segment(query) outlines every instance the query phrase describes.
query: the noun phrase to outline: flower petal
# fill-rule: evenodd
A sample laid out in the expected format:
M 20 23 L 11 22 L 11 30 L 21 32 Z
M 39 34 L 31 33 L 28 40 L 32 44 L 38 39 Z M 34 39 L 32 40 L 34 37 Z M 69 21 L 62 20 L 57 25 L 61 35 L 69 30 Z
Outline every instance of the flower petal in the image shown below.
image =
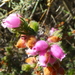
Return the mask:
M 58 59 L 60 59 L 61 62 L 64 57 L 65 59 L 66 54 L 64 52 L 61 47 L 55 44 L 51 46 L 50 51 L 52 55 L 53 56 Z

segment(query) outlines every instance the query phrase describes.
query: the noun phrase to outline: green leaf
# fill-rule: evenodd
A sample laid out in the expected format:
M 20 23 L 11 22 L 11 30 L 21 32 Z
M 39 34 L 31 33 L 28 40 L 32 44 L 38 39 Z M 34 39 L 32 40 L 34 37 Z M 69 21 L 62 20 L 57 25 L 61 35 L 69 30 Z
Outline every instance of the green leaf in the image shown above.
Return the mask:
M 4 75 L 4 73 L 0 72 L 0 75 Z
M 28 23 L 23 19 L 25 18 L 20 17 L 22 24 L 20 24 L 24 27 L 22 28 L 26 30 L 28 29 Z
M 31 29 L 32 28 L 36 33 L 38 31 L 39 27 L 39 26 L 38 22 L 34 21 L 30 21 L 29 25 Z

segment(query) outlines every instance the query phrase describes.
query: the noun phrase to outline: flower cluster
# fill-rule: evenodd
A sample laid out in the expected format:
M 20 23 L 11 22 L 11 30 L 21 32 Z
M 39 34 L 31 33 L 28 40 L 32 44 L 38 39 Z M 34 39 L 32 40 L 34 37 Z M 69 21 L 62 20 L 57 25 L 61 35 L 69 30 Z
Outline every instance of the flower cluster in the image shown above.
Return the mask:
M 38 55 L 38 57 L 39 65 L 45 67 L 49 64 L 47 63 L 54 64 L 58 58 L 61 62 L 62 60 L 65 56 L 66 55 L 62 49 L 59 45 L 55 44 L 49 46 L 46 41 L 42 40 L 38 40 L 40 41 L 37 41 L 33 48 L 31 50 L 30 48 L 26 51 L 29 56 L 34 56 Z
M 30 21 L 29 25 L 19 14 L 13 13 L 15 14 L 10 14 L 7 18 L 3 19 L 2 24 L 3 27 L 5 28 L 9 28 L 17 30 L 17 32 L 22 32 L 18 34 L 20 34 L 20 38 L 15 46 L 15 47 L 20 48 L 28 48 L 25 50 L 27 55 L 30 57 L 34 57 L 37 59 L 33 59 L 31 58 L 32 60 L 31 61 L 33 62 L 29 63 L 26 59 L 26 62 L 30 64 L 35 63 L 39 65 L 40 66 L 44 67 L 44 69 L 48 68 L 46 69 L 50 68 L 49 65 L 53 65 L 58 61 L 62 61 L 65 57 L 66 55 L 64 51 L 57 42 L 59 42 L 62 38 L 61 39 L 60 34 L 61 30 L 55 28 L 51 28 L 51 31 L 50 29 L 49 34 L 50 34 L 47 39 L 43 40 L 42 40 L 39 38 L 38 37 L 39 33 L 37 36 L 37 33 L 39 28 L 39 24 L 35 21 Z

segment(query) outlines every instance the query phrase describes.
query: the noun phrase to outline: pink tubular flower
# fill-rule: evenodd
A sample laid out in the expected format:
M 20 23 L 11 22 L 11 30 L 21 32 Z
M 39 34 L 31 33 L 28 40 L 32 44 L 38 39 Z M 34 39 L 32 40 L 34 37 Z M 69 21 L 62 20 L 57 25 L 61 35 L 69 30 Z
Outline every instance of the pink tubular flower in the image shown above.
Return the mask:
M 51 46 L 50 51 L 52 56 L 53 56 L 61 61 L 62 61 L 62 60 L 66 55 L 60 46 L 59 46 L 55 44 Z
M 38 41 L 37 41 L 35 45 L 32 49 L 35 50 L 39 52 L 47 49 L 48 47 L 48 45 L 46 41 L 42 40 Z
M 34 56 L 38 54 L 39 53 L 35 50 L 33 50 L 29 48 L 30 49 L 26 50 L 27 55 L 30 56 Z
M 11 14 L 5 19 L 3 19 L 2 26 L 5 28 L 15 28 L 19 27 L 21 22 L 19 17 L 22 17 L 18 14 L 15 13 Z
M 59 29 L 51 28 L 51 31 L 50 29 L 49 33 L 51 37 L 54 33 L 54 32 L 58 30 Z
M 38 62 L 40 66 L 45 67 L 47 66 L 48 62 L 48 57 L 46 57 L 46 50 L 45 50 L 39 53 L 39 62 Z
M 48 63 L 53 64 L 55 63 L 57 59 L 53 57 L 52 56 L 49 51 L 45 50 L 39 53 L 39 65 L 43 67 L 47 67 Z

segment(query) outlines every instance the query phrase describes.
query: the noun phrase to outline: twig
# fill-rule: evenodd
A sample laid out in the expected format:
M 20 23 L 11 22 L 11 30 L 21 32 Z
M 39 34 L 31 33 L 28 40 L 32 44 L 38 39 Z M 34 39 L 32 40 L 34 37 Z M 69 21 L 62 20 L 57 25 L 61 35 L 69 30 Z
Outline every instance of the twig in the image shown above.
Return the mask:
M 40 18 L 40 22 L 42 20 L 45 15 L 47 11 L 48 10 L 44 11 L 44 12 Z
M 66 18 L 66 16 L 67 18 L 69 14 L 65 14 L 62 19 Z
M 60 6 L 59 6 L 56 10 L 57 13 L 60 9 L 62 7 Z
M 48 15 L 50 11 L 50 8 L 53 2 L 53 0 L 49 0 L 51 1 L 46 5 L 48 5 L 48 9 L 46 13 L 44 21 L 43 20 L 42 25 L 43 27 L 45 23 L 47 18 L 48 18 Z
M 55 19 L 59 17 L 59 16 L 63 11 L 64 7 L 62 7 L 61 10 L 57 15 L 56 17 L 55 15 Z M 50 24 L 52 24 L 54 22 L 52 21 Z M 56 23 L 56 25 L 57 25 L 57 24 Z
M 19 8 L 21 7 L 19 6 L 18 6 L 12 10 L 4 15 L 5 16 L 1 16 L 0 19 L 2 19 L 6 16 L 14 12 Z
M 50 7 L 48 7 L 48 10 L 47 10 L 45 18 L 43 22 L 42 23 L 42 27 L 44 25 L 48 16 L 50 9 Z
M 61 10 L 55 18 L 58 18 L 59 16 L 63 11 L 64 7 L 62 7 Z
M 74 49 L 75 47 L 75 46 L 66 39 L 65 39 L 67 43 L 69 43 Z
M 35 11 L 38 4 L 40 0 L 37 0 L 37 1 L 32 12 L 30 16 L 30 20 L 31 19 Z
M 3 2 L 0 6 L 1 8 L 4 4 L 5 6 L 5 2 Z
M 73 18 L 72 17 L 70 14 L 69 16 L 66 20 L 66 22 L 71 22 L 69 21 Z
M 64 0 L 63 1 L 63 3 L 66 8 L 70 13 L 73 18 L 73 13 L 72 13 L 70 5 L 72 5 L 68 2 L 70 1 Z
M 51 15 L 52 18 L 55 24 L 56 25 L 57 25 L 56 21 L 53 15 Z

